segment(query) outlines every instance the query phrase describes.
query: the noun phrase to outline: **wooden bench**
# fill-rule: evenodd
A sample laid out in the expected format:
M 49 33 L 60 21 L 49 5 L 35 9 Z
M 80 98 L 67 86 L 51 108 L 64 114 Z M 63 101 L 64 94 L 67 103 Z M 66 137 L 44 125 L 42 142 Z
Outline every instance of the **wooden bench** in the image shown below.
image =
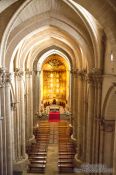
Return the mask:
M 29 154 L 47 154 L 47 151 L 46 150 L 34 149 L 33 150 L 32 149 L 30 153 L 29 151 Z
M 74 165 L 71 163 L 58 163 L 59 172 L 73 172 Z
M 72 152 L 59 152 L 59 155 L 70 155 L 74 156 L 76 154 Z
M 34 159 L 30 160 L 30 163 L 33 164 L 46 164 L 46 160 L 32 160 Z
M 47 150 L 48 149 L 44 148 L 33 147 L 30 152 L 27 153 L 34 152 L 47 152 Z
M 59 158 L 58 163 L 72 163 L 73 161 L 73 159 L 60 159 Z
M 29 159 L 30 161 L 35 160 L 46 160 L 47 156 L 30 156 Z
M 35 156 L 46 156 L 48 154 L 45 152 L 32 152 L 28 154 L 30 155 L 28 156 L 32 156 L 30 157 Z
M 59 160 L 62 159 L 74 159 L 74 155 L 67 155 L 61 154 L 63 155 L 59 155 Z
M 72 146 L 65 146 L 61 145 L 57 148 L 62 149 L 70 149 L 74 150 L 76 149 Z

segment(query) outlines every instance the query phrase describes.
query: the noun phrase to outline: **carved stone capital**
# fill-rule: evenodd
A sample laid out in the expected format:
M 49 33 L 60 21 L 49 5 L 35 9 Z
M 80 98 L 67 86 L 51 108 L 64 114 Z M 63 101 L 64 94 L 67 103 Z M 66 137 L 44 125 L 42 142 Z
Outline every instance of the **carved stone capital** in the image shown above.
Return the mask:
M 115 120 L 105 120 L 103 117 L 100 121 L 100 129 L 105 132 L 114 132 L 115 130 Z
M 73 77 L 77 78 L 78 69 L 73 69 L 69 72 L 71 73 Z
M 0 68 L 0 85 L 1 87 L 5 84 L 4 83 L 5 70 L 4 68 Z
M 16 76 L 21 78 L 24 74 L 25 73 L 21 70 L 17 68 L 16 68 L 15 72 L 15 76 Z
M 86 72 L 87 74 L 86 70 L 78 70 L 78 77 L 82 79 L 80 80 L 84 80 L 86 77 Z
M 3 79 L 5 83 L 7 82 L 11 82 L 12 77 L 12 73 L 6 72 Z
M 77 74 L 78 70 L 79 69 L 72 69 L 71 68 L 70 73 L 74 75 Z
M 101 85 L 102 84 L 102 80 L 103 78 L 102 77 L 102 73 L 101 69 L 93 68 L 87 75 L 87 79 L 88 83 L 94 83 L 94 85 L 97 84 Z
M 29 76 L 32 75 L 32 71 L 31 71 L 28 69 L 25 71 L 27 76 L 28 74 Z
M 5 85 L 5 83 L 11 82 L 12 77 L 12 73 L 10 73 L 6 71 L 5 70 L 4 68 L 0 68 L 0 87 L 4 87 Z
M 14 112 L 16 109 L 16 102 L 12 103 L 11 104 L 11 108 Z
M 94 79 L 93 74 L 90 73 L 86 75 L 86 79 L 89 84 L 94 84 Z
M 102 74 L 102 70 L 97 68 L 93 68 L 90 72 L 93 74 L 97 75 L 101 75 Z

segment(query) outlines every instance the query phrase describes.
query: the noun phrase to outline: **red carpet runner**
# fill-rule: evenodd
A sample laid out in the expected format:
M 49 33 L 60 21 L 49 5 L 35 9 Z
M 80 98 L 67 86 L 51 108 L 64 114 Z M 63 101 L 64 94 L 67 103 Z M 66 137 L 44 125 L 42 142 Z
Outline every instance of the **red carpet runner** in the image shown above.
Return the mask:
M 58 112 L 50 112 L 49 115 L 49 122 L 56 122 L 60 121 L 60 113 Z

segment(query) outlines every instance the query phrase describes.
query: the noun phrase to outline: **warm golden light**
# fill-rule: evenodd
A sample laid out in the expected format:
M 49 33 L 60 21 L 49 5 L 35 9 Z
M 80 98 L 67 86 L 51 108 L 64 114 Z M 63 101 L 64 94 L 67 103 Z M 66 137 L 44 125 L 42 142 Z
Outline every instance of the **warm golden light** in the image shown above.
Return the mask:
M 66 102 L 67 98 L 66 99 L 67 94 L 66 94 L 69 88 L 67 85 L 67 70 L 66 70 L 68 66 L 64 65 L 67 63 L 64 64 L 64 60 L 61 56 L 55 55 L 56 56 L 52 55 L 49 57 L 48 58 L 43 66 L 43 93 L 43 102 L 50 102 L 50 104 L 53 100 L 54 98 L 58 103 L 62 102 Z
M 49 85 L 52 87 L 53 87 L 53 84 Z

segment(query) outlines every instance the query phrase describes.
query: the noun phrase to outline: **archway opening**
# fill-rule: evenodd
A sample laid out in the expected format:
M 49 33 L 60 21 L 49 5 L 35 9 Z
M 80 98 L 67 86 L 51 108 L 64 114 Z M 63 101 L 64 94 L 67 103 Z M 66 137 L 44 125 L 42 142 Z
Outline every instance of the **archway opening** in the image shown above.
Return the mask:
M 70 105 L 69 104 L 70 99 L 69 98 L 70 87 L 69 86 L 70 77 L 69 70 L 69 66 L 66 60 L 61 56 L 55 53 L 47 57 L 42 66 L 41 80 L 41 104 L 45 105 L 44 106 L 44 108 L 45 110 L 47 106 L 57 105 L 58 107 L 62 108 L 62 112 L 64 112 L 66 106 Z

